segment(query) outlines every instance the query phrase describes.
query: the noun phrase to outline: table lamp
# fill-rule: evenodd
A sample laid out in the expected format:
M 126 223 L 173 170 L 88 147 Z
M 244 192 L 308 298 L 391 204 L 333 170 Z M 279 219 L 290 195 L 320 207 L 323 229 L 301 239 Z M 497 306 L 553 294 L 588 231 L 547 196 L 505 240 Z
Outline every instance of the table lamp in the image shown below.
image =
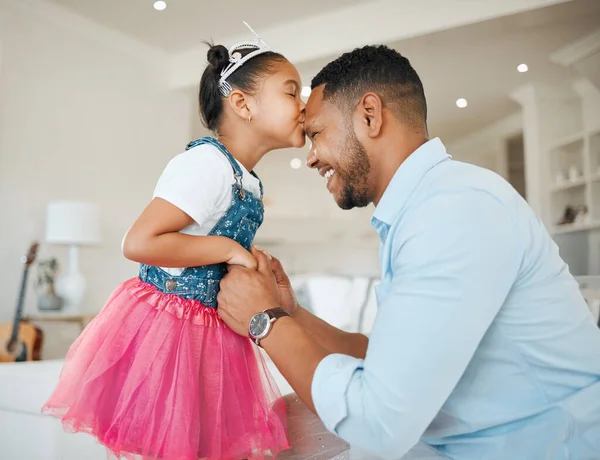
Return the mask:
M 51 244 L 69 245 L 69 253 L 67 270 L 56 280 L 56 294 L 63 299 L 64 309 L 70 313 L 78 314 L 86 291 L 86 280 L 79 270 L 79 246 L 84 245 L 95 245 L 101 243 L 98 207 L 92 203 L 73 201 L 56 201 L 48 203 L 46 221 L 46 241 Z

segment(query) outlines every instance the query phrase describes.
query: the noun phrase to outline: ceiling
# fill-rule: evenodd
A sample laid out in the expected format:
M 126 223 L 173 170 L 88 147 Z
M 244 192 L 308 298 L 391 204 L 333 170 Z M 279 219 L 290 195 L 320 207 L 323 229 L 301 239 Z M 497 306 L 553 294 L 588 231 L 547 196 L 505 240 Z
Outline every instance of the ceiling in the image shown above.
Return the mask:
M 535 82 L 553 84 L 566 81 L 573 77 L 571 71 L 549 61 L 549 55 L 600 27 L 600 0 L 577 0 L 561 4 L 421 36 L 390 44 L 409 59 L 421 77 L 428 102 L 430 134 L 440 137 L 449 142 L 486 126 L 517 111 L 520 107 L 507 96 L 520 85 Z M 336 56 L 302 64 L 300 69 L 306 85 L 319 69 Z M 454 102 L 459 98 L 467 98 L 468 108 L 458 109 Z M 517 72 L 516 67 L 522 63 L 527 63 L 530 70 L 526 73 Z
M 235 36 L 244 33 L 242 21 L 247 21 L 253 28 L 260 30 L 275 24 L 308 17 L 314 13 L 328 11 L 361 3 L 367 3 L 371 0 L 304 0 L 300 2 L 293 2 L 277 0 L 223 0 L 208 2 L 197 0 L 166 0 L 168 7 L 163 11 L 157 12 L 153 7 L 154 0 L 49 0 L 79 14 L 118 31 L 156 48 L 169 52 L 177 52 L 196 46 L 202 42 L 213 38 Z
M 569 70 L 549 61 L 548 56 L 560 48 L 585 35 L 600 25 L 600 0 L 574 0 L 520 13 L 406 39 L 390 44 L 410 59 L 423 81 L 428 101 L 430 134 L 441 137 L 448 142 L 475 131 L 518 110 L 518 105 L 507 96 L 517 87 L 528 82 L 560 82 L 573 77 Z M 162 12 L 154 11 L 153 0 L 48 0 L 148 45 L 162 49 L 174 56 L 180 56 L 186 64 L 205 62 L 205 47 L 196 47 L 201 41 L 215 37 L 244 36 L 242 20 L 246 20 L 258 30 L 280 28 L 295 21 L 326 13 L 342 15 L 353 7 L 367 7 L 369 3 L 385 9 L 386 2 L 381 0 L 306 0 L 301 3 L 266 0 L 247 1 L 225 0 L 209 4 L 196 0 L 166 0 L 168 7 Z M 334 56 L 297 63 L 306 84 Z M 196 87 L 202 67 L 194 68 L 186 85 Z M 481 0 L 453 0 L 455 9 L 465 5 L 479 5 Z M 455 100 L 462 97 L 468 100 L 468 107 L 461 110 L 455 106 Z M 516 71 L 516 66 L 525 61 L 531 70 L 523 75 Z M 411 4 L 407 3 L 398 10 L 411 13 Z M 433 0 L 423 1 L 423 8 L 437 4 Z M 501 1 L 510 0 L 488 0 L 489 8 Z M 373 29 L 367 26 L 363 32 L 368 37 Z M 324 31 L 314 31 L 328 37 L 326 21 Z M 177 74 L 179 69 L 173 68 L 172 73 Z M 330 41 L 334 42 L 337 37 L 331 36 Z

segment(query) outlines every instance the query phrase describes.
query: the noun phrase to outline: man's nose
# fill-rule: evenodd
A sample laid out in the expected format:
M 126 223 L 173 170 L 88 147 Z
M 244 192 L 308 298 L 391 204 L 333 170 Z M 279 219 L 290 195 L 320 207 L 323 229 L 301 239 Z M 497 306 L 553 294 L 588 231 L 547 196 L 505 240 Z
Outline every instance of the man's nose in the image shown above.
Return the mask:
M 318 160 L 316 149 L 316 148 L 312 143 L 307 157 L 306 164 L 309 168 L 315 168 L 317 164 Z

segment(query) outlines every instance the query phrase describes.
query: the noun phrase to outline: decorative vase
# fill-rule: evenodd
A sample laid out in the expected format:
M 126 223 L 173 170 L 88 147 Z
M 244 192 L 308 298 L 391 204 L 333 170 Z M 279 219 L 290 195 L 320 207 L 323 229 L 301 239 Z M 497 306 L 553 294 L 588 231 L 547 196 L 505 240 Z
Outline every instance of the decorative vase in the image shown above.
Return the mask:
M 38 295 L 38 309 L 41 311 L 57 311 L 61 310 L 63 302 L 61 298 L 51 293 L 43 292 Z

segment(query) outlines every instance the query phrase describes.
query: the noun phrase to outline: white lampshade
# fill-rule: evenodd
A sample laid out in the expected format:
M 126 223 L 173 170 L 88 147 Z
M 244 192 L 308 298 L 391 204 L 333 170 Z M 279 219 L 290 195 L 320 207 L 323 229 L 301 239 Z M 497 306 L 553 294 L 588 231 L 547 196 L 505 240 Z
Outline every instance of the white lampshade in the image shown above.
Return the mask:
M 86 245 L 97 244 L 101 242 L 98 207 L 95 204 L 86 202 L 66 201 L 56 201 L 48 204 L 46 222 L 46 242 L 53 244 Z

